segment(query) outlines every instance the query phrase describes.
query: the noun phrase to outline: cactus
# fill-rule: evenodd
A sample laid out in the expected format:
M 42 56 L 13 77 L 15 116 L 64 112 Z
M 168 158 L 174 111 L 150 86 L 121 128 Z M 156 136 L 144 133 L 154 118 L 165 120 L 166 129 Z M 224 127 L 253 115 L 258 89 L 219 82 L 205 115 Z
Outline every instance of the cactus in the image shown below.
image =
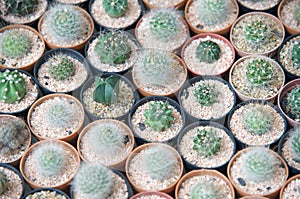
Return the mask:
M 38 0 L 6 0 L 5 3 L 4 10 L 2 11 L 4 15 L 5 14 L 13 14 L 19 16 L 25 16 L 33 13 L 36 9 L 38 5 Z
M 262 43 L 266 42 L 270 32 L 268 26 L 261 20 L 254 20 L 256 21 L 251 21 L 251 23 L 247 25 L 244 32 L 245 36 L 246 39 L 252 43 L 256 44 L 258 43 Z
M 197 151 L 199 156 L 205 157 L 209 157 L 216 154 L 216 153 L 220 151 L 221 143 L 221 138 L 217 136 L 217 135 L 216 131 L 211 128 L 209 129 L 197 129 L 197 133 L 193 140 L 193 149 Z
M 213 105 L 213 104 L 218 102 L 218 97 L 219 93 L 216 91 L 215 86 L 216 85 L 211 85 L 207 83 L 204 83 L 197 86 L 199 87 L 195 89 L 194 94 L 195 97 L 197 102 L 201 104 L 199 105 L 205 106 L 209 106 Z
M 255 86 L 268 84 L 272 79 L 273 77 L 273 68 L 269 61 L 262 59 L 254 59 L 247 64 L 246 69 L 246 77 L 247 79 L 250 83 L 251 84 Z
M 25 96 L 26 92 L 26 87 L 25 80 L 21 73 L 16 70 L 12 71 L 8 70 L 3 71 L 5 72 L 0 72 L 0 100 L 5 102 L 6 103 L 14 103 L 19 101 Z
M 102 3 L 102 5 L 107 15 L 109 15 L 111 17 L 119 17 L 123 16 L 126 12 L 128 5 L 128 1 L 126 0 L 103 0 Z
M 290 136 L 289 137 L 287 140 L 287 144 L 290 149 L 292 156 L 293 160 L 297 162 L 300 162 L 300 127 L 294 127 L 294 129 L 291 129 L 289 133 Z
M 5 191 L 8 185 L 8 181 L 6 175 L 5 176 L 4 172 L 0 171 L 0 195 Z
M 196 52 L 196 56 L 199 60 L 200 62 L 211 63 L 212 63 L 218 60 L 220 56 L 221 51 L 217 43 L 216 43 L 212 41 L 208 40 L 206 41 L 202 41 L 197 47 Z
M 265 181 L 273 177 L 278 169 L 280 164 L 280 162 L 274 154 L 269 151 L 269 149 L 261 147 L 253 147 L 255 148 L 251 148 L 241 156 L 242 170 L 244 177 L 248 180 L 253 182 L 257 182 L 257 183 Z
M 298 86 L 294 88 L 287 94 L 287 102 L 290 112 L 293 116 L 295 121 L 300 122 L 300 86 Z
M 293 63 L 293 67 L 298 68 L 300 68 L 300 43 L 297 42 L 296 45 L 295 43 L 291 51 L 291 58 L 294 64 Z
M 295 11 L 295 17 L 298 24 L 300 24 L 300 3 L 297 3 Z
M 22 58 L 27 55 L 30 51 L 32 45 L 30 40 L 27 36 L 23 34 L 23 32 L 17 30 L 11 29 L 12 30 L 7 30 L 3 32 L 1 37 L 0 39 L 1 47 L 0 51 L 2 52 L 4 57 L 12 59 L 17 59 Z
M 164 101 L 151 101 L 153 102 L 149 102 L 149 106 L 148 107 L 145 111 L 144 115 L 146 119 L 145 122 L 146 125 L 149 125 L 152 130 L 157 131 L 161 131 L 165 130 L 169 128 L 171 123 L 174 119 L 174 118 L 172 115 L 172 109 L 167 101 L 163 102 Z
M 252 107 L 248 109 L 247 110 L 244 117 L 244 123 L 247 130 L 257 135 L 262 135 L 268 132 L 272 124 L 272 119 L 268 111 L 260 108 L 262 107 Z
M 93 100 L 99 103 L 112 104 L 116 102 L 117 102 L 118 98 L 119 88 L 119 77 L 112 75 L 108 77 L 104 79 L 103 79 L 99 77 L 96 77 L 95 82 L 95 89 L 93 93 Z
M 98 39 L 97 43 L 95 47 L 95 51 L 102 63 L 111 64 L 120 64 L 125 62 L 129 57 L 132 51 L 132 50 L 128 42 L 128 37 L 125 33 L 112 31 L 112 32 L 101 34 L 98 38 Z
M 213 199 L 224 198 L 226 197 L 222 197 L 218 187 L 214 184 L 208 181 L 203 181 L 205 182 L 200 182 L 195 185 L 192 189 L 191 194 L 191 199 Z
M 50 74 L 56 79 L 59 80 L 65 80 L 67 79 L 75 73 L 75 70 L 74 65 L 71 59 L 70 59 L 65 55 L 56 55 L 58 56 L 54 56 L 49 59 L 50 64 L 49 69 Z
M 82 196 L 85 196 L 85 198 L 93 199 L 108 198 L 111 193 L 112 193 L 114 184 L 113 183 L 113 172 L 108 168 L 100 164 L 96 164 L 84 163 L 86 164 L 82 164 L 74 179 L 72 183 L 72 189 L 73 189 L 75 193 L 77 193 Z

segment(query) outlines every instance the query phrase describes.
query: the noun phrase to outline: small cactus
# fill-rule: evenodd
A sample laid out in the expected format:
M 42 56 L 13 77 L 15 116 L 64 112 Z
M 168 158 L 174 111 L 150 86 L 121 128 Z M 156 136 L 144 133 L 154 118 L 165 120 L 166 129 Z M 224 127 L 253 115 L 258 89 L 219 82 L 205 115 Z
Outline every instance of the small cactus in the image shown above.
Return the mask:
M 8 181 L 6 176 L 1 170 L 0 173 L 0 195 L 5 191 L 8 185 Z
M 196 52 L 196 56 L 199 60 L 201 62 L 209 63 L 213 63 L 219 59 L 221 52 L 220 48 L 217 43 L 216 43 L 212 41 L 208 40 L 206 41 L 202 41 L 197 47 Z
M 85 196 L 85 198 L 93 199 L 108 198 L 111 193 L 112 193 L 114 184 L 113 183 L 113 172 L 108 168 L 100 164 L 83 163 L 81 166 L 74 179 L 72 183 L 72 188 L 74 192 L 79 194 L 80 195 Z
M 64 55 L 57 55 L 59 56 L 54 56 L 49 59 L 50 64 L 49 69 L 50 74 L 56 79 L 59 80 L 65 80 L 67 79 L 75 73 L 75 70 L 74 65 L 71 59 Z
M 99 103 L 112 104 L 116 102 L 117 102 L 118 98 L 119 88 L 119 77 L 112 75 L 108 77 L 104 79 L 103 79 L 99 77 L 96 77 L 95 82 L 95 89 L 93 93 L 93 100 Z
M 205 157 L 209 157 L 216 154 L 216 153 L 220 151 L 221 143 L 221 138 L 217 136 L 217 135 L 216 131 L 211 128 L 209 129 L 197 129 L 197 133 L 193 140 L 193 149 L 197 151 L 199 156 Z
M 174 119 L 174 118 L 172 115 L 172 109 L 167 101 L 163 102 L 164 101 L 151 101 L 153 102 L 149 102 L 149 106 L 148 107 L 145 111 L 144 115 L 146 119 L 145 122 L 146 125 L 149 125 L 152 130 L 157 131 L 161 131 L 165 130 L 169 128 L 171 123 Z
M 205 106 L 209 106 L 213 105 L 213 104 L 218 102 L 218 97 L 219 93 L 216 91 L 215 86 L 216 85 L 211 85 L 207 83 L 204 83 L 197 86 L 199 87 L 195 89 L 194 94 L 195 97 L 197 102 L 201 104 L 199 105 Z
M 257 135 L 262 135 L 268 132 L 272 124 L 272 119 L 269 113 L 263 109 L 262 109 L 259 107 L 254 107 L 247 109 L 247 110 L 244 117 L 244 123 L 247 130 Z
M 103 6 L 106 13 L 107 14 L 111 17 L 119 17 L 123 16 L 126 12 L 128 5 L 128 1 L 126 0 L 103 0 L 102 2 L 102 6 Z
M 247 64 L 246 69 L 246 77 L 250 84 L 255 85 L 263 85 L 267 84 L 272 80 L 273 76 L 273 68 L 269 61 L 262 59 L 254 59 Z
M 269 34 L 269 29 L 267 25 L 264 22 L 260 20 L 255 20 L 257 21 L 251 21 L 251 23 L 247 25 L 244 32 L 245 36 L 246 39 L 251 42 L 255 44 L 259 43 L 263 43 L 266 42 L 268 37 L 270 33 Z
M 0 100 L 5 102 L 6 103 L 14 103 L 19 101 L 25 96 L 26 92 L 26 87 L 25 80 L 21 73 L 16 70 L 12 71 L 8 70 L 3 71 L 5 72 L 0 72 Z
M 2 13 L 5 14 L 13 14 L 19 16 L 25 16 L 33 13 L 36 9 L 38 5 L 38 0 L 5 0 L 5 3 L 4 10 L 2 10 Z
M 208 181 L 203 181 L 205 182 L 200 182 L 195 185 L 192 189 L 191 195 L 191 199 L 213 199 L 224 198 L 220 196 L 222 195 L 221 194 L 218 187 L 212 183 Z
M 300 122 L 300 86 L 296 86 L 298 87 L 292 89 L 287 95 L 287 102 L 290 112 L 292 115 L 295 121 Z
M 129 57 L 132 51 L 132 50 L 128 42 L 128 37 L 125 33 L 112 31 L 112 32 L 100 34 L 97 43 L 95 47 L 95 51 L 102 63 L 111 64 L 120 64 L 125 62 Z
M 300 41 L 299 43 L 297 42 L 293 47 L 291 51 L 291 58 L 293 62 L 293 67 L 298 68 L 300 68 Z
M 292 156 L 293 160 L 297 162 L 300 162 L 300 128 L 298 127 L 294 127 L 294 129 L 291 129 L 289 133 L 290 136 L 289 137 L 287 141 L 288 146 L 290 149 Z
M 300 24 L 300 3 L 297 3 L 297 5 L 295 11 L 295 17 L 298 24 Z

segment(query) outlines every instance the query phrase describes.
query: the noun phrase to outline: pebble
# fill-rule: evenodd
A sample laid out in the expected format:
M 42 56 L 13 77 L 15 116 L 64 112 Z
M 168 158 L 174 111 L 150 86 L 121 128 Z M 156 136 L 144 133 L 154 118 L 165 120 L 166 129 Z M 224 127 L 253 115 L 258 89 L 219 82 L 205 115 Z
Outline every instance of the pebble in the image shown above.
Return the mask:
M 138 123 L 140 131 L 141 130 L 142 131 L 146 129 L 146 127 L 144 123 Z
M 246 183 L 243 178 L 239 178 L 237 179 L 239 183 L 243 186 L 246 186 Z

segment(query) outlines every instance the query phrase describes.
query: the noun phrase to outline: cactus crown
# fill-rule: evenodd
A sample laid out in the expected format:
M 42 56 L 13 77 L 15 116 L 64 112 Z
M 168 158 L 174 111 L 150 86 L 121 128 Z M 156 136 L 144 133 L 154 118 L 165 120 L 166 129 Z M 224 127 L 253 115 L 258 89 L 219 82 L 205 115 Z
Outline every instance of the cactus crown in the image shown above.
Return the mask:
M 257 20 L 255 21 L 251 21 L 251 23 L 246 26 L 244 33 L 246 39 L 250 42 L 255 44 L 265 42 L 267 41 L 269 35 L 269 31 L 270 33 L 268 26 L 264 23 L 265 22 L 261 20 Z
M 148 107 L 145 111 L 144 115 L 146 119 L 145 122 L 146 125 L 149 125 L 152 130 L 157 131 L 161 131 L 165 130 L 169 128 L 171 123 L 174 119 L 174 118 L 172 115 L 172 109 L 167 101 L 163 102 L 164 101 L 154 101 L 150 102 Z
M 209 106 L 213 105 L 213 104 L 218 102 L 218 98 L 219 94 L 216 90 L 215 87 L 215 85 L 211 85 L 207 83 L 204 83 L 197 86 L 199 87 L 195 89 L 194 94 L 195 97 L 197 102 L 201 104 L 199 105 L 205 106 Z
M 205 157 L 209 157 L 216 154 L 216 153 L 220 151 L 221 143 L 221 138 L 217 136 L 217 132 L 214 129 L 210 128 L 211 129 L 197 129 L 197 133 L 193 140 L 193 149 L 197 151 L 199 156 Z
M 95 82 L 95 89 L 93 93 L 93 100 L 99 103 L 110 104 L 116 103 L 118 99 L 119 87 L 119 77 L 112 75 L 104 79 L 100 77 L 96 77 Z
M 298 161 L 296 162 L 300 161 L 300 128 L 298 127 L 294 127 L 289 133 L 290 136 L 289 137 L 287 141 L 287 143 L 291 151 L 292 156 L 293 160 Z
M 0 171 L 0 195 L 5 191 L 8 185 L 8 181 L 6 175 L 5 176 L 4 172 Z
M 111 17 L 119 17 L 123 16 L 126 12 L 128 5 L 128 1 L 126 0 L 103 0 L 102 2 L 102 6 L 103 6 L 106 13 L 108 15 Z
M 222 197 L 221 197 L 219 189 L 215 184 L 207 180 L 207 181 L 197 183 L 192 189 L 191 194 L 191 199 L 211 199 L 224 198 Z
M 272 80 L 273 76 L 273 68 L 269 61 L 268 60 L 260 59 L 254 59 L 247 64 L 246 69 L 246 77 L 250 84 L 256 86 L 265 85 L 269 83 Z
M 241 156 L 242 167 L 242 171 L 246 179 L 253 182 L 262 182 L 273 177 L 280 164 L 280 162 L 275 155 L 270 152 L 269 149 L 261 147 L 255 147 L 250 149 Z
M 73 63 L 72 60 L 65 55 L 55 55 L 49 59 L 50 64 L 49 71 L 50 73 L 55 79 L 60 80 L 65 80 L 67 79 L 75 73 L 75 68 Z
M 288 107 L 290 108 L 290 112 L 294 115 L 300 115 L 300 86 L 296 86 L 298 87 L 292 89 L 287 95 L 287 97 Z
M 266 111 L 260 107 L 252 107 L 248 109 L 247 110 L 244 117 L 244 123 L 247 130 L 257 135 L 262 135 L 268 132 L 272 124 L 272 119 L 268 111 Z
M 291 58 L 294 64 L 293 63 L 293 67 L 298 68 L 300 68 L 300 42 L 297 42 L 293 47 L 291 51 Z
M 95 47 L 95 51 L 102 63 L 111 64 L 120 64 L 125 62 L 129 57 L 132 51 L 128 41 L 128 37 L 125 33 L 121 32 L 112 31 L 112 32 L 101 34 L 99 35 L 97 43 Z
M 19 16 L 25 16 L 33 13 L 36 9 L 38 5 L 38 0 L 6 0 L 5 3 L 4 10 L 2 10 L 3 14 L 13 14 Z
M 216 43 L 212 41 L 209 40 L 205 41 L 201 41 L 199 45 L 197 47 L 196 52 L 196 56 L 200 62 L 211 63 L 212 63 L 218 60 L 220 56 L 221 51 L 220 48 L 217 43 Z
M 0 100 L 5 102 L 6 103 L 14 103 L 19 101 L 25 96 L 26 92 L 26 87 L 25 80 L 21 73 L 16 70 L 11 71 L 9 70 L 5 70 L 4 72 L 0 72 Z
M 298 3 L 295 10 L 295 17 L 298 24 L 300 23 L 300 3 Z
M 113 172 L 108 168 L 100 164 L 82 164 L 74 179 L 72 183 L 72 187 L 75 193 L 85 196 L 90 199 L 108 198 L 111 193 L 113 189 Z

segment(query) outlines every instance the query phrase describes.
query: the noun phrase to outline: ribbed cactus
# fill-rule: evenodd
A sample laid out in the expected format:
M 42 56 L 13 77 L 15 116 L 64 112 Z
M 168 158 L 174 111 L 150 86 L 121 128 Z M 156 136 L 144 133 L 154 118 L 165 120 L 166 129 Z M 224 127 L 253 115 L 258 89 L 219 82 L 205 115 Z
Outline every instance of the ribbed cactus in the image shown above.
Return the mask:
M 149 102 L 149 105 L 147 109 L 145 110 L 144 115 L 146 119 L 145 122 L 145 124 L 149 126 L 152 130 L 157 131 L 161 131 L 165 130 L 169 128 L 171 123 L 174 119 L 174 118 L 172 115 L 172 109 L 167 101 L 163 102 L 164 101 L 151 101 L 153 102 Z
M 259 20 L 254 20 L 256 21 L 251 21 L 250 24 L 247 25 L 244 31 L 245 38 L 249 41 L 255 44 L 260 43 L 266 42 L 268 37 L 270 33 L 268 26 L 263 22 L 265 21 Z
M 9 70 L 5 70 L 4 72 L 0 72 L 0 100 L 5 102 L 6 103 L 14 103 L 19 101 L 25 96 L 26 92 L 26 87 L 25 80 L 21 73 L 16 70 L 11 71 Z
M 218 60 L 220 56 L 221 52 L 220 48 L 217 43 L 216 43 L 212 41 L 208 40 L 206 41 L 202 41 L 197 47 L 196 52 L 196 56 L 199 60 L 200 62 L 211 63 L 212 63 Z
M 291 58 L 293 62 L 293 67 L 298 68 L 300 68 L 300 43 L 297 42 L 296 45 L 295 43 L 291 51 Z
M 246 110 L 244 118 L 244 123 L 247 130 L 257 135 L 262 135 L 268 132 L 272 124 L 272 119 L 269 113 L 260 107 L 251 107 Z
M 113 183 L 113 172 L 108 168 L 100 164 L 95 164 L 85 163 L 81 165 L 81 166 L 74 179 L 72 183 L 72 189 L 73 189 L 75 193 L 79 194 L 79 195 L 89 199 L 93 199 L 108 198 L 111 193 L 112 193 L 114 184 Z
M 4 172 L 0 171 L 0 195 L 5 191 L 8 185 L 8 181 L 6 175 L 5 176 Z
M 193 186 L 191 193 L 191 199 L 214 199 L 223 198 L 222 195 L 219 190 L 219 187 L 218 187 L 211 182 L 207 181 L 203 181 L 205 182 L 200 182 Z
M 290 112 L 293 116 L 295 121 L 300 122 L 300 87 L 298 84 L 298 86 L 292 89 L 287 95 L 287 105 L 289 108 Z
M 33 13 L 36 9 L 38 5 L 38 0 L 5 0 L 5 7 L 3 13 L 4 14 L 12 14 L 20 16 L 25 16 Z
M 273 76 L 273 68 L 269 61 L 268 60 L 260 59 L 254 59 L 247 64 L 246 69 L 246 77 L 250 84 L 255 85 L 263 85 L 267 84 L 272 80 Z
M 201 104 L 199 105 L 205 106 L 209 106 L 213 105 L 213 104 L 218 102 L 218 97 L 219 93 L 216 90 L 214 85 L 211 85 L 207 83 L 201 83 L 203 84 L 199 84 L 197 88 L 195 89 L 194 93 L 194 97 L 195 97 L 197 102 Z
M 93 93 L 93 100 L 99 103 L 112 104 L 116 102 L 117 102 L 118 98 L 119 88 L 119 77 L 112 75 L 106 78 L 96 77 L 95 80 L 95 89 Z
M 257 182 L 257 183 L 265 181 L 273 177 L 278 169 L 280 164 L 280 160 L 272 153 L 267 148 L 259 147 L 255 147 L 253 148 L 249 148 L 241 157 L 242 166 L 241 169 L 245 178 L 246 179 L 253 182 Z
M 128 37 L 125 33 L 121 32 L 111 31 L 113 32 L 105 33 L 99 35 L 97 43 L 95 47 L 95 51 L 99 58 L 102 63 L 111 64 L 120 64 L 125 62 L 129 57 L 132 51 L 128 41 Z
M 49 69 L 50 74 L 56 79 L 59 80 L 65 80 L 72 76 L 74 74 L 75 70 L 74 64 L 73 64 L 72 60 L 65 55 L 58 55 L 51 57 L 49 60 L 50 64 Z
M 197 129 L 197 133 L 195 137 L 193 139 L 193 149 L 197 151 L 199 156 L 205 157 L 209 157 L 216 154 L 216 153 L 220 151 L 221 143 L 221 138 L 217 136 L 217 134 L 215 130 L 211 128 L 209 129 Z
M 103 0 L 102 2 L 102 6 L 103 6 L 106 13 L 107 14 L 111 17 L 119 17 L 123 16 L 126 12 L 128 5 L 128 1 L 126 0 Z

